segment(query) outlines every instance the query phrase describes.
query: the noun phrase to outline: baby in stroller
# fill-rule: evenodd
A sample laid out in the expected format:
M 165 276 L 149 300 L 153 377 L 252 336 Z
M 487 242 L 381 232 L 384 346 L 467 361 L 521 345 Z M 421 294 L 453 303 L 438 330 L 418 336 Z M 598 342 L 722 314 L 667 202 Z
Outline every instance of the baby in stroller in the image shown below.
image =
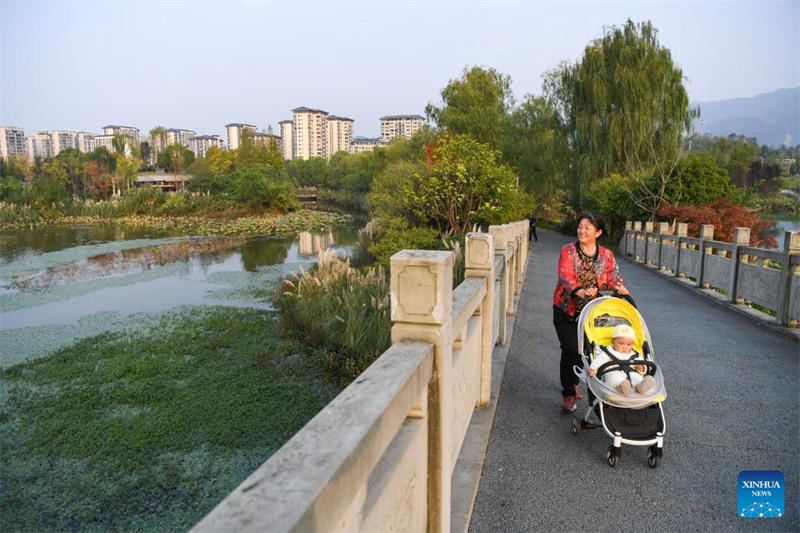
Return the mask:
M 637 359 L 645 359 L 642 355 L 634 350 L 635 338 L 635 333 L 632 327 L 621 323 L 615 327 L 612 334 L 612 345 L 607 347 L 597 344 L 596 355 L 588 370 L 588 376 L 596 376 L 599 368 L 604 364 L 613 361 L 631 361 Z M 640 394 L 644 394 L 651 390 L 655 383 L 655 377 L 646 374 L 647 368 L 643 365 L 632 365 L 623 367 L 618 370 L 605 373 L 602 377 L 607 386 L 616 390 L 627 396 L 633 396 L 633 389 Z

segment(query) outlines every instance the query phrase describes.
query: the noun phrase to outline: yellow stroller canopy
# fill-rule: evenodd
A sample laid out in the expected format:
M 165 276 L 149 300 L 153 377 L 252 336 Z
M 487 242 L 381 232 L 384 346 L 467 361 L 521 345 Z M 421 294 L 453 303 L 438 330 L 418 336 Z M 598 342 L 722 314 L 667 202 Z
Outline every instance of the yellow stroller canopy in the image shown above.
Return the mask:
M 578 322 L 579 346 L 583 344 L 584 333 L 591 343 L 608 346 L 612 343 L 612 334 L 614 327 L 620 324 L 626 324 L 632 327 L 636 336 L 633 349 L 643 354 L 643 345 L 646 340 L 652 355 L 652 344 L 649 337 L 649 333 L 638 311 L 626 300 L 614 297 L 602 297 L 588 303 L 581 312 Z

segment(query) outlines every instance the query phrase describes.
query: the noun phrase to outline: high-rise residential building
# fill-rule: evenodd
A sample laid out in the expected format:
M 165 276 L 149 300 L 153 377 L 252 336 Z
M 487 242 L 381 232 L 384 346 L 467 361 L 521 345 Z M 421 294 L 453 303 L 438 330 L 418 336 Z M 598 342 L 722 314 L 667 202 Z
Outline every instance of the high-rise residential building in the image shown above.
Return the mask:
M 257 127 L 253 125 L 237 123 L 232 123 L 225 126 L 226 130 L 227 144 L 227 149 L 230 151 L 240 148 L 242 136 L 244 131 L 247 131 L 254 135 L 257 131 Z
M 328 157 L 339 151 L 349 152 L 353 141 L 353 119 L 331 115 L 327 116 L 327 130 L 328 136 L 327 145 Z
M 25 138 L 24 129 L 12 126 L 8 126 L 6 127 L 0 127 L 0 158 L 4 158 L 17 155 L 24 156 L 26 152 L 25 145 Z
M 329 157 L 327 142 L 328 138 L 327 123 L 328 112 L 316 109 L 312 109 L 305 107 L 300 107 L 292 110 L 293 114 L 293 128 L 294 158 L 308 159 L 312 157 Z
M 189 140 L 197 136 L 195 131 L 180 129 L 166 129 L 164 133 L 166 141 L 166 145 L 169 146 L 176 143 L 188 148 L 189 146 Z
M 30 136 L 29 153 L 29 158 L 32 159 L 38 157 L 45 159 L 54 156 L 53 149 L 53 144 L 51 138 L 50 132 L 38 132 L 31 137 Z
M 56 156 L 63 150 L 71 148 L 76 150 L 77 146 L 77 137 L 76 133 L 72 131 L 54 130 L 45 133 L 50 134 L 51 152 L 52 156 Z
M 384 147 L 389 144 L 389 140 L 382 138 L 372 138 L 356 137 L 353 141 L 350 149 L 351 153 L 361 153 L 371 151 L 379 147 Z
M 130 138 L 133 146 L 138 146 L 140 141 L 139 129 L 134 127 L 124 126 L 111 125 L 102 127 L 104 135 L 108 135 L 112 136 L 117 135 Z
M 201 136 L 196 136 L 189 140 L 188 148 L 195 153 L 197 157 L 205 157 L 206 153 L 210 147 L 214 146 L 223 149 L 223 140 L 217 135 L 203 135 Z
M 385 116 L 380 118 L 381 126 L 381 136 L 385 139 L 390 140 L 401 136 L 409 138 L 415 133 L 423 128 L 425 121 L 424 117 L 417 115 L 396 115 L 392 116 Z
M 94 140 L 95 134 L 88 132 L 78 132 L 76 135 L 76 148 L 80 151 L 84 153 L 89 153 L 94 150 L 96 145 Z
M 282 152 L 285 160 L 289 160 L 294 159 L 293 124 L 292 120 L 284 120 L 279 122 L 280 134 L 282 141 Z

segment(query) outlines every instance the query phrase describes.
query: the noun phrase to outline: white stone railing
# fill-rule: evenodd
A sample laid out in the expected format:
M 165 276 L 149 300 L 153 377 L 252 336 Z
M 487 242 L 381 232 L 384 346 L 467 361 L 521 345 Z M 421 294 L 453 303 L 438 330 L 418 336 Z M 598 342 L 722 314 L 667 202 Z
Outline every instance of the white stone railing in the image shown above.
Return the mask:
M 451 479 L 474 410 L 489 404 L 491 385 L 491 363 L 494 346 L 507 340 L 505 315 L 513 313 L 514 295 L 519 293 L 528 258 L 528 220 L 488 228 L 490 233 L 468 233 L 465 250 L 465 280 L 453 290 L 453 253 L 436 251 L 402 251 L 391 258 L 391 286 L 392 346 L 349 386 L 192 529 L 199 532 L 240 531 L 410 531 L 450 532 Z
M 642 223 L 629 221 L 620 244 L 621 252 L 670 275 L 683 279 L 692 278 L 697 288 L 714 289 L 724 292 L 728 302 L 737 305 L 750 301 L 775 312 L 777 324 L 784 327 L 796 327 L 800 316 L 800 232 L 785 233 L 783 251 L 772 250 L 748 246 L 750 235 L 750 228 L 735 228 L 732 244 L 713 240 L 714 225 L 702 225 L 699 238 L 687 237 L 687 223 L 677 223 L 675 235 L 669 234 L 668 223 L 646 222 L 642 230 Z

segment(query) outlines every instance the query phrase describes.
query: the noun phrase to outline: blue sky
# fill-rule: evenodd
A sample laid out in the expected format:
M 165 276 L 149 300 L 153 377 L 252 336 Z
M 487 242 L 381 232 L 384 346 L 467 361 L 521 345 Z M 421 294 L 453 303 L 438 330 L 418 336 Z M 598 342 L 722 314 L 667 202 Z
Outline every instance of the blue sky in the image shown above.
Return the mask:
M 136 2 L 0 1 L 0 125 L 22 126 L 28 135 L 40 130 L 59 129 L 99 132 L 105 124 L 135 125 L 144 133 L 156 125 L 224 136 L 224 125 L 233 121 L 254 124 L 261 130 L 291 117 L 291 108 L 308 106 L 355 119 L 356 136 L 378 136 L 381 115 L 422 114 L 428 101 L 439 102 L 439 91 L 468 66 L 492 67 L 511 77 L 518 102 L 526 93 L 541 94 L 542 74 L 565 60 L 578 60 L 588 42 L 602 36 L 603 27 L 650 20 L 658 30 L 660 43 L 670 49 L 674 60 L 683 70 L 691 100 L 708 101 L 749 96 L 800 85 L 800 1 L 703 1 L 611 2 L 607 1 L 427 2 L 267 2 L 140 1 Z

